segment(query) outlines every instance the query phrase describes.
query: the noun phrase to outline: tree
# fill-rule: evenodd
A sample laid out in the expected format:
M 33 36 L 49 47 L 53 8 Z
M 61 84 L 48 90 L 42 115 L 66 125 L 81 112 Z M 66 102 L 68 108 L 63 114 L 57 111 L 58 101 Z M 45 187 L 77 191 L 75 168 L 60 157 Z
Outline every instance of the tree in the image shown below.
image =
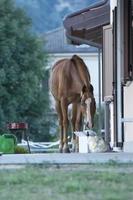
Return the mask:
M 11 122 L 20 121 L 24 121 L 29 123 L 30 127 L 30 132 L 33 139 L 40 140 L 48 140 L 50 136 L 46 134 L 49 126 L 49 123 L 46 117 L 49 110 L 49 103 L 48 86 L 46 85 L 42 88 L 42 80 L 47 80 L 48 78 L 47 72 L 45 68 L 47 61 L 47 56 L 44 51 L 41 41 L 36 36 L 31 33 L 31 20 L 27 18 L 23 10 L 16 8 L 13 0 L 0 0 L 0 127 L 1 131 L 5 130 L 6 123 Z

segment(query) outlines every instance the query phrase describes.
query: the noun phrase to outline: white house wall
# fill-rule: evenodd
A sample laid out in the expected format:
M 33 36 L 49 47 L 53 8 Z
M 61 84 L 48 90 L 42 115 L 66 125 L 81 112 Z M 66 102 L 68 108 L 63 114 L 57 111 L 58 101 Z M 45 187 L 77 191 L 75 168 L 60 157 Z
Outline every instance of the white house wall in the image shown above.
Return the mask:
M 132 118 L 133 120 L 133 83 L 131 83 L 128 87 L 124 87 L 124 117 L 125 119 L 129 119 Z M 133 152 L 133 122 L 125 122 L 124 125 L 124 138 L 125 136 L 124 141 L 125 139 L 124 144 L 124 151 L 127 152 Z

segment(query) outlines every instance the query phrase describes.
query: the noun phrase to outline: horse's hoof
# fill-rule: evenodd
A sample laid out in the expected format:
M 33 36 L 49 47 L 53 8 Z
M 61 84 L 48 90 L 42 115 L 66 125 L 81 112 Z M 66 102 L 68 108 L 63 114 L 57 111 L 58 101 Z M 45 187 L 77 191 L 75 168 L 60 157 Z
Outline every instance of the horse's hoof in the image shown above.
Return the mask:
M 74 153 L 76 152 L 76 148 L 74 147 L 72 147 L 72 151 L 71 149 L 72 153 Z
M 78 153 L 79 151 L 79 147 L 78 149 L 77 145 L 73 145 L 72 148 L 72 152 L 74 153 Z
M 61 148 L 59 148 L 59 153 L 63 153 L 63 149 Z
M 79 148 L 76 148 L 75 152 L 78 153 L 79 153 Z
M 70 151 L 68 147 L 67 148 L 63 148 L 63 153 L 70 153 Z
M 72 142 L 72 151 L 73 153 L 76 152 L 76 140 L 73 139 Z

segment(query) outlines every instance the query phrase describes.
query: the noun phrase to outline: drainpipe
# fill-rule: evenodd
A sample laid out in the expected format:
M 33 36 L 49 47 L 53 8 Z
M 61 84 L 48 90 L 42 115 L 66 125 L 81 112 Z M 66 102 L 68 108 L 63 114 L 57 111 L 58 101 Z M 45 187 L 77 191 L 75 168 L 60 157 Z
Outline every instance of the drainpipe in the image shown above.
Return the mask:
M 124 39 L 123 34 L 123 0 L 118 0 L 117 5 L 117 21 L 118 19 L 117 28 L 117 123 L 118 121 L 117 128 L 117 133 L 118 141 L 117 146 L 118 148 L 122 148 L 123 144 L 122 135 L 122 121 L 121 123 L 122 115 L 122 96 L 121 91 L 122 86 L 121 81 L 123 65 L 123 50 L 124 48 L 123 37 Z
M 112 126 L 113 130 L 112 132 L 113 136 L 112 138 L 113 140 L 113 147 L 117 147 L 118 140 L 117 133 L 118 128 L 117 127 L 118 123 L 117 122 L 117 7 L 115 7 L 113 11 L 113 92 L 112 90 L 113 94 L 112 93 L 113 97 L 113 128 Z
M 98 48 L 98 72 L 99 78 L 98 76 L 99 88 L 99 103 L 98 101 L 99 105 L 99 109 L 98 124 L 99 133 L 101 136 L 101 128 L 102 130 L 101 123 L 102 123 L 101 118 L 101 59 L 100 58 L 101 50 L 102 49 Z

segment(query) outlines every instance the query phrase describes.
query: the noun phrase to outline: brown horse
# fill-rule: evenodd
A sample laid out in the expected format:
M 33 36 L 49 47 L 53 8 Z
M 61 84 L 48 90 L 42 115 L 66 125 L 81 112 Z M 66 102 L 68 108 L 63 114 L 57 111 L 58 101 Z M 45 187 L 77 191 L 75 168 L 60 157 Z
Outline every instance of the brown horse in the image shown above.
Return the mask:
M 68 105 L 72 103 L 72 124 L 73 132 L 78 130 L 80 129 L 82 114 L 84 117 L 86 126 L 89 128 L 93 128 L 93 121 L 94 115 L 96 108 L 95 99 L 93 93 L 93 87 L 90 83 L 90 75 L 88 71 L 87 67 L 84 62 L 79 56 L 75 55 L 70 59 L 63 59 L 59 61 L 53 66 L 50 79 L 50 85 L 51 91 L 55 99 L 56 105 L 56 109 L 58 114 L 60 127 L 60 143 L 59 148 L 60 152 L 65 152 L 65 153 L 69 152 L 68 142 L 67 135 L 68 126 L 69 122 L 68 117 Z M 73 137 L 74 144 L 76 144 L 76 138 L 74 134 Z

